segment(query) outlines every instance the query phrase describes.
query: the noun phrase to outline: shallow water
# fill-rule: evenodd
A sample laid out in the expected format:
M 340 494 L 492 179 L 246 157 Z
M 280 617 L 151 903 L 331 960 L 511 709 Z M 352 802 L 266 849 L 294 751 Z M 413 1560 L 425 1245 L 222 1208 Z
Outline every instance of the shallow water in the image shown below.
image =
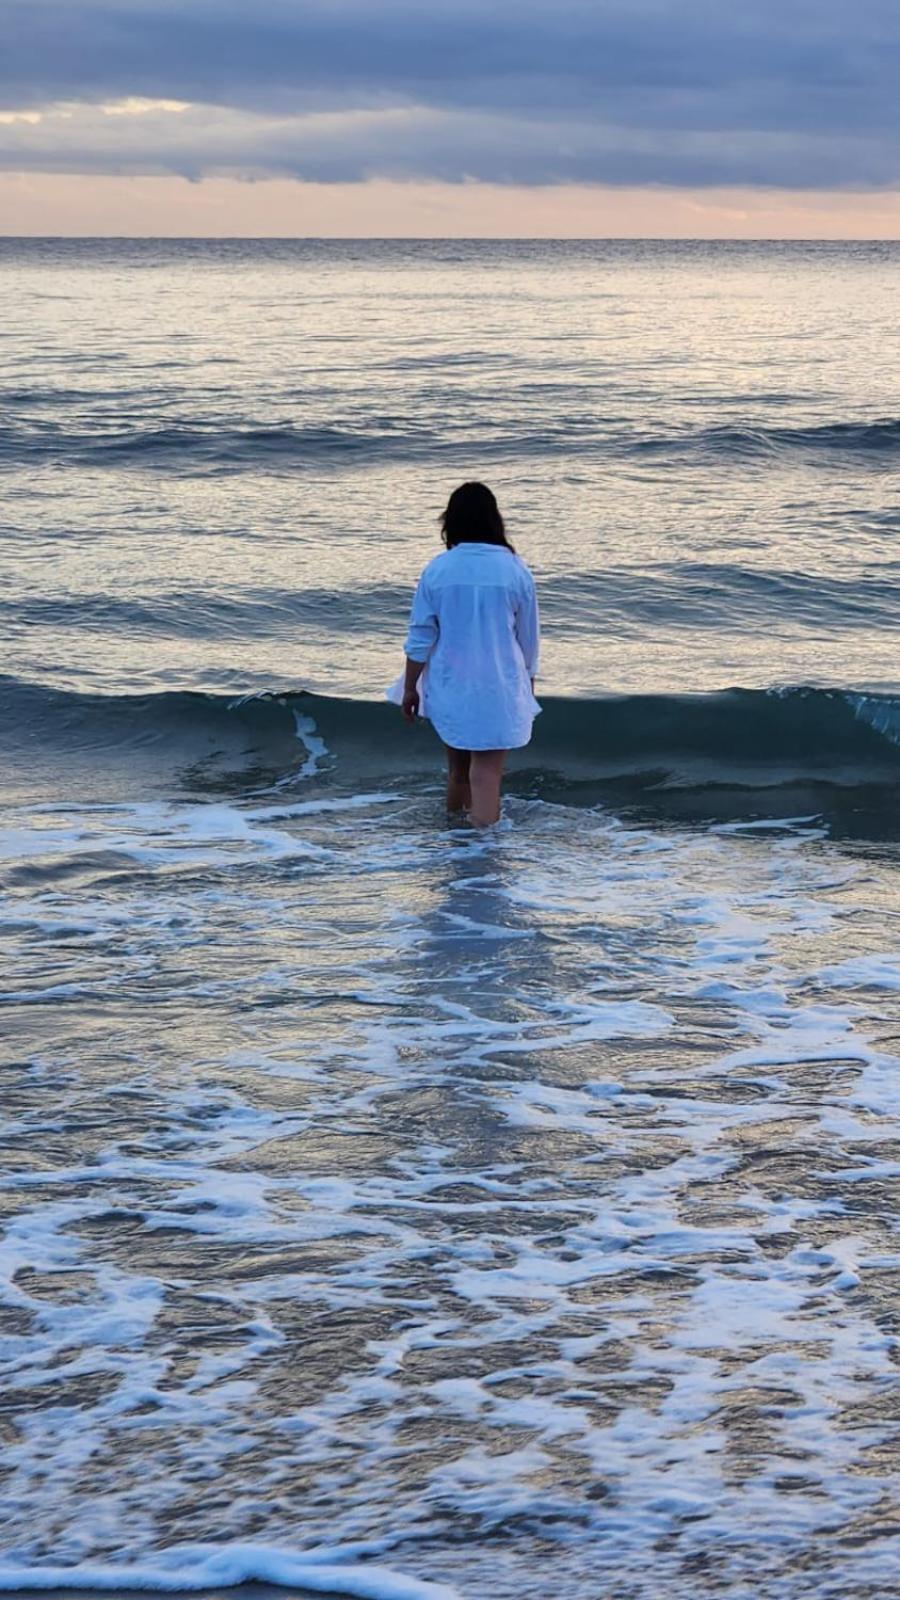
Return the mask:
M 5 1536 L 11 1561 L 33 1566 L 142 1558 L 161 1545 L 257 1540 L 280 1547 L 359 1546 L 401 1571 L 450 1583 L 457 1594 L 596 1595 L 597 1561 L 614 1561 L 623 1596 L 662 1579 L 675 1592 L 863 1594 L 896 1571 L 897 1252 L 892 1200 L 900 1173 L 896 1047 L 899 1001 L 897 861 L 832 846 L 811 826 L 666 833 L 539 802 L 512 802 L 507 826 L 489 840 L 434 829 L 435 796 L 373 795 L 342 803 L 187 804 L 25 815 L 6 876 L 10 1041 L 22 1050 L 7 1074 Z
M 58 410 L 35 455 L 6 464 L 22 630 L 3 690 L 4 806 L 0 833 L 3 1077 L 0 1400 L 3 1587 L 216 1587 L 246 1577 L 298 1591 L 467 1600 L 870 1600 L 898 1580 L 899 864 L 890 478 L 883 442 L 846 458 L 772 446 L 772 462 L 731 462 L 726 477 L 739 509 L 719 515 L 725 467 L 668 454 L 666 583 L 654 588 L 643 553 L 604 602 L 600 548 L 578 532 L 574 506 L 602 491 L 607 456 L 585 465 L 590 494 L 531 446 L 496 456 L 493 478 L 521 508 L 529 471 L 567 508 L 571 549 L 520 537 L 548 599 L 546 670 L 549 690 L 584 689 L 586 707 L 549 698 L 533 749 L 512 780 L 503 824 L 489 835 L 447 828 L 426 731 L 405 739 L 369 702 L 392 674 L 422 523 L 386 537 L 388 498 L 420 508 L 456 467 L 454 452 L 312 467 L 282 450 L 276 471 L 258 459 L 85 459 L 82 421 Z M 605 377 L 623 413 L 652 347 L 657 379 L 668 358 L 703 412 L 703 428 L 750 427 L 753 408 L 721 392 L 727 293 L 739 296 L 759 387 L 783 380 L 800 334 L 819 365 L 815 406 L 800 376 L 786 426 L 866 425 L 879 415 L 877 367 L 866 406 L 857 363 L 876 342 L 862 309 L 842 342 L 790 315 L 866 272 L 877 297 L 885 258 L 675 254 L 667 284 L 700 333 L 685 362 L 682 323 L 651 329 L 639 286 L 656 282 L 639 250 L 620 315 L 632 320 L 625 356 Z M 291 257 L 206 258 L 250 307 L 299 299 L 311 363 L 311 328 L 348 349 L 342 381 L 356 408 L 388 409 L 372 382 L 378 349 L 391 362 L 385 383 L 408 418 L 419 418 L 422 352 L 403 328 L 413 296 L 436 314 L 445 364 L 460 343 L 473 254 L 399 270 L 396 303 L 375 289 L 385 260 L 351 248 L 297 287 Z M 41 295 L 68 282 L 85 367 L 119 351 L 129 385 L 159 316 L 155 361 L 196 304 L 203 275 L 167 247 L 147 265 L 114 249 L 62 262 L 31 245 L 5 266 L 33 295 L 32 349 L 63 362 Z M 495 298 L 495 345 L 520 339 L 503 403 L 525 439 L 529 384 L 572 379 L 561 345 Z M 549 332 L 594 288 L 590 253 L 485 267 L 497 294 L 553 295 Z M 791 499 L 820 502 L 821 568 L 787 584 L 770 544 Z M 233 323 L 224 360 L 239 362 L 222 403 L 240 426 L 260 422 L 265 341 Z M 699 612 L 689 569 L 756 551 L 762 595 L 746 613 L 714 581 Z M 357 697 L 236 701 L 237 687 L 281 689 L 299 680 Z M 836 697 L 721 696 L 728 684 L 836 686 Z M 620 457 L 602 504 L 622 506 L 617 563 L 627 565 L 631 504 Z M 289 500 L 320 506 L 317 541 L 297 539 L 283 524 Z M 289 598 L 275 629 L 252 593 L 255 568 Z M 205 356 L 178 379 L 178 418 L 192 415 Z M 695 522 L 676 536 L 676 502 L 691 503 Z M 629 591 L 645 609 L 643 634 L 628 618 Z M 262 527 L 237 529 L 252 500 Z

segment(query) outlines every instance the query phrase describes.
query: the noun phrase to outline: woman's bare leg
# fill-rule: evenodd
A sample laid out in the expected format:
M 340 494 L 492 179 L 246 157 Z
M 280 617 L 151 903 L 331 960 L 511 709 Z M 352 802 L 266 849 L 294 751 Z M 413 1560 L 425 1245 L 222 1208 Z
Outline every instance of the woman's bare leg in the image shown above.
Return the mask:
M 470 773 L 471 804 L 470 819 L 474 826 L 481 827 L 489 826 L 500 819 L 500 789 L 507 751 L 503 750 L 475 751 L 471 752 Z
M 450 813 L 466 811 L 471 807 L 471 795 L 469 778 L 470 766 L 470 752 L 446 746 L 448 768 L 447 789 L 447 808 Z

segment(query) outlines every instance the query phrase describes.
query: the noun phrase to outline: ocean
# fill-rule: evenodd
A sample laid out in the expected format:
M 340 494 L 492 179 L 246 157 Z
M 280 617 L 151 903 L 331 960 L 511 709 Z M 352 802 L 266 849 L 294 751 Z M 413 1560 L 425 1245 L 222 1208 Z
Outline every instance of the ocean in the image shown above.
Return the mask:
M 4 657 L 0 682 L 3 1094 L 0 1265 L 0 1589 L 212 1589 L 240 1581 L 378 1600 L 874 1600 L 900 1581 L 900 1082 L 899 245 L 409 241 L 0 241 L 0 382 Z M 451 488 L 472 476 L 490 483 L 538 586 L 545 632 L 535 740 L 512 759 L 501 825 L 485 834 L 447 826 L 438 743 L 427 726 L 408 728 L 383 693 L 400 668 L 407 607 Z

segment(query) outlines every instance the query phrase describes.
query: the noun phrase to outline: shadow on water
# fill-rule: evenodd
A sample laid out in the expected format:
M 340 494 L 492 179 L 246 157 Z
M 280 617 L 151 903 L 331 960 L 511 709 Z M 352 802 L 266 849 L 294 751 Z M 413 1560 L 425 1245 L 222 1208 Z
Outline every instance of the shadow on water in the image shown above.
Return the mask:
M 512 772 L 507 785 L 508 792 L 524 798 L 580 808 L 602 807 L 642 826 L 680 829 L 727 825 L 751 826 L 797 819 L 824 825 L 834 842 L 869 842 L 887 845 L 900 845 L 900 809 L 896 784 L 864 784 L 845 787 L 827 782 L 787 782 L 767 787 L 722 783 L 676 786 L 668 782 L 669 774 L 662 770 L 608 779 L 569 779 L 562 773 L 533 768 Z

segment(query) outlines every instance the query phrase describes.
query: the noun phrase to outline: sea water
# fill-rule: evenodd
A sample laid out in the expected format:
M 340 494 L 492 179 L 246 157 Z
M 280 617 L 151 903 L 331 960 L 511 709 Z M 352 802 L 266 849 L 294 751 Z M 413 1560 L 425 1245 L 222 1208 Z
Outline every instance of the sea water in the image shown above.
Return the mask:
M 0 699 L 3 1095 L 0 1267 L 0 1587 L 215 1589 L 247 1578 L 317 1593 L 423 1600 L 881 1596 L 898 1580 L 900 831 L 895 800 L 900 753 L 896 246 L 16 241 L 0 241 L 4 670 Z M 488 480 L 537 579 L 546 630 L 535 741 L 512 765 L 502 825 L 483 835 L 445 825 L 437 744 L 382 700 L 400 664 L 406 608 L 448 492 L 465 476 Z

